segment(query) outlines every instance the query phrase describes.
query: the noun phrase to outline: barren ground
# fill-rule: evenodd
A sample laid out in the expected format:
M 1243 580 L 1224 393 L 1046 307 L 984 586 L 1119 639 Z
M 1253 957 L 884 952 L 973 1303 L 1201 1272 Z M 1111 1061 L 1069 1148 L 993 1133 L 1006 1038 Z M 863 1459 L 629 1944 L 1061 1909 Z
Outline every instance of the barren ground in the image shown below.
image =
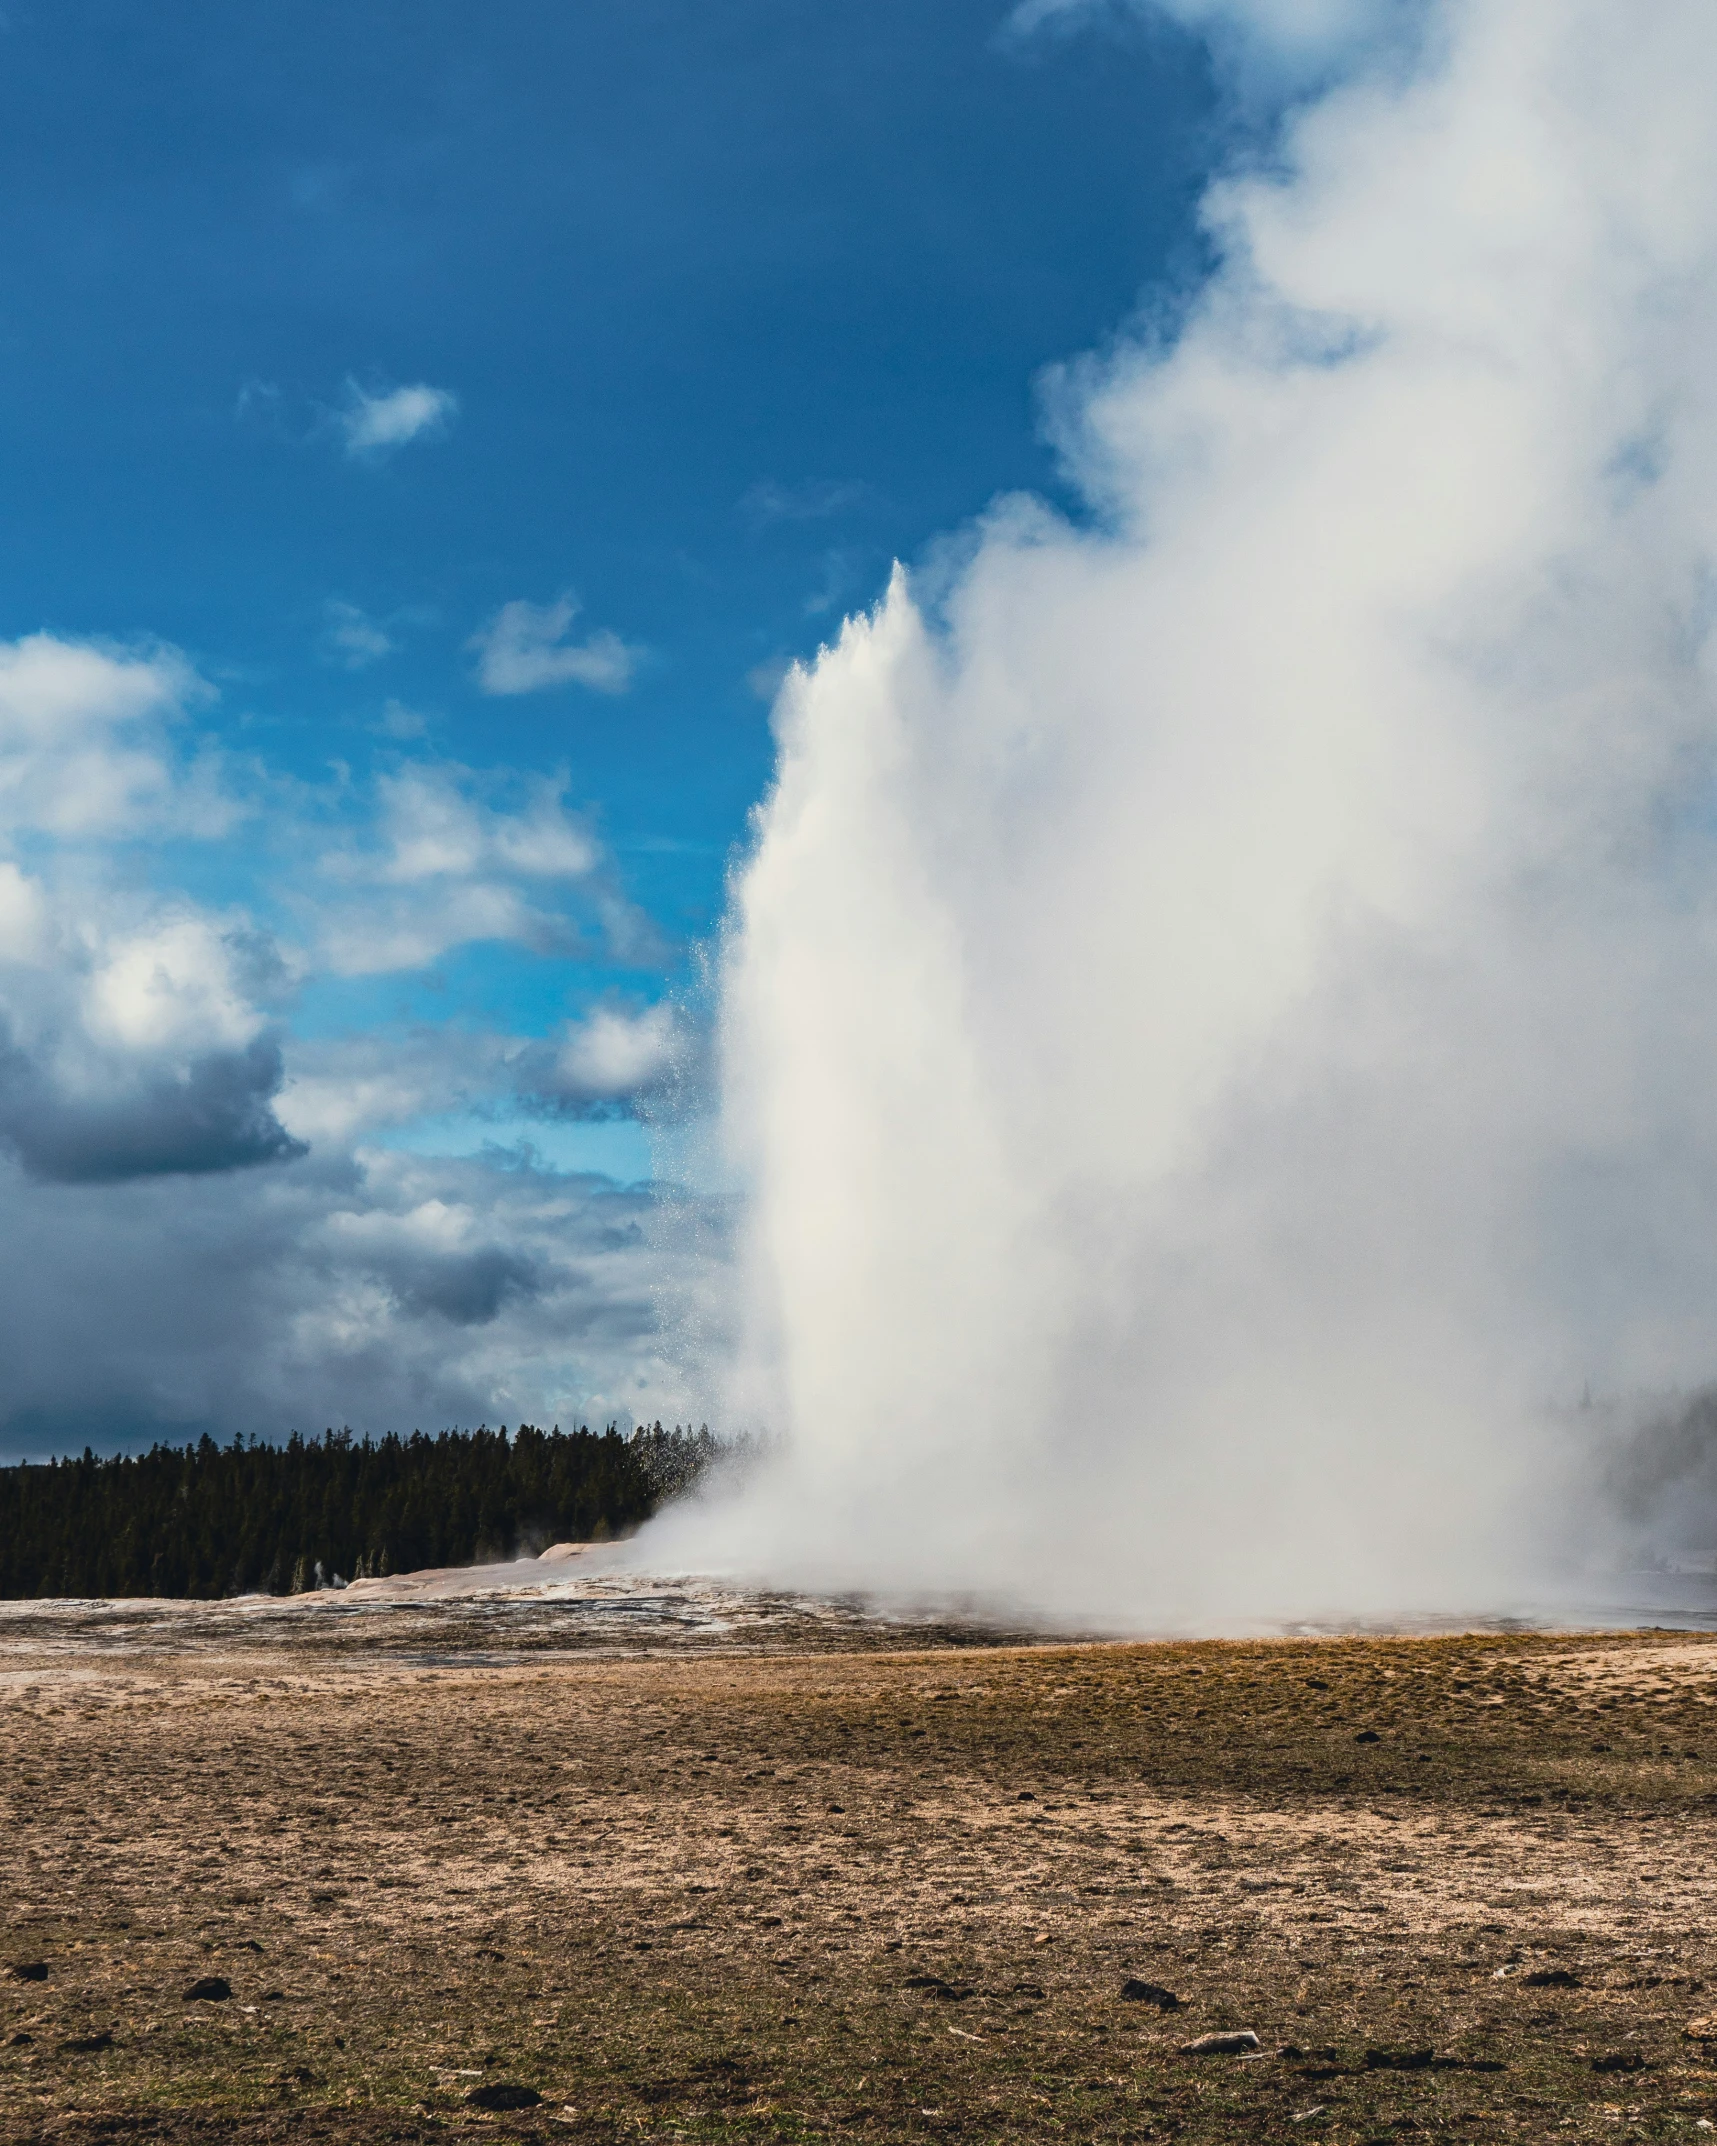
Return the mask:
M 464 1613 L 273 1620 L 13 1609 L 0 1639 L 0 2138 L 76 2141 L 734 2140 L 1261 2141 L 1703 2136 L 1716 2117 L 1717 1911 L 1717 1639 L 1684 1633 L 1084 1646 L 977 1645 L 955 1630 L 890 1630 L 795 1613 L 621 1646 L 538 1603 L 512 1632 Z M 1182 2044 L 1216 2029 L 1253 2029 L 1259 2057 L 1183 2055 Z M 540 2106 L 491 2115 L 466 2098 L 501 2085 L 531 2088 Z M 1121 1995 L 1130 1977 L 1177 1995 L 1178 2010 Z M 225 2000 L 186 1997 L 207 1976 L 231 1985 Z

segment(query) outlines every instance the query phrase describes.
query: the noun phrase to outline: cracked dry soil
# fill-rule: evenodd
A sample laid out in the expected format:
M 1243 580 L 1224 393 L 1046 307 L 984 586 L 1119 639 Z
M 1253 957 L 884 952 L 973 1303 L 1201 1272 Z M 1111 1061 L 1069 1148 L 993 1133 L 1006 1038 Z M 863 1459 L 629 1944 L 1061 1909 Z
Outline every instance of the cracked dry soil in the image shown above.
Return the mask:
M 1194 2141 L 1705 2137 L 1717 2123 L 1717 1793 L 1717 1639 L 1670 1633 L 1066 1646 L 920 1644 L 914 1651 L 796 1651 L 789 1631 L 767 1652 L 449 1663 L 285 1642 L 243 1650 L 14 1648 L 0 1686 L 0 2136 L 9 2141 L 385 2142 L 440 2139 Z M 1253 2029 L 1259 2056 L 1186 2056 L 1195 2036 Z M 497 2087 L 528 2088 L 537 2104 L 491 2114 L 467 2098 Z M 1182 1999 L 1175 2011 L 1119 1994 L 1129 1978 Z

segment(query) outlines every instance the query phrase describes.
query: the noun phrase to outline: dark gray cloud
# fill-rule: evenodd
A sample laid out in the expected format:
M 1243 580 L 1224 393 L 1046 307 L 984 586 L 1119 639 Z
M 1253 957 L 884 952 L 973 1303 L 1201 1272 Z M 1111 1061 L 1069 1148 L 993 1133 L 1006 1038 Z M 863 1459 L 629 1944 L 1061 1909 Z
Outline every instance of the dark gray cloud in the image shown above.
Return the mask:
M 651 1191 L 519 1165 L 323 1148 L 283 1169 L 135 1177 L 67 1186 L 0 1161 L 0 1302 L 5 1303 L 6 1381 L 0 1396 L 0 1459 L 235 1431 L 273 1437 L 345 1423 L 376 1434 L 461 1423 L 689 1413 L 704 1401 L 693 1359 L 720 1326 L 726 1221 L 718 1203 L 678 1203 L 670 1215 Z
M 112 1182 L 143 1176 L 220 1172 L 291 1159 L 307 1152 L 280 1124 L 271 1106 L 284 1078 L 279 1041 L 261 1036 L 242 1049 L 205 1052 L 180 1067 L 115 1065 L 92 1094 L 87 1081 L 75 1089 L 17 1043 L 0 1019 L 0 1139 L 32 1177 L 67 1185 Z
M 472 1252 L 420 1261 L 394 1279 L 395 1296 L 409 1311 L 433 1313 L 457 1325 L 482 1325 L 493 1321 L 508 1301 L 533 1299 L 542 1293 L 546 1278 L 535 1262 L 493 1245 Z

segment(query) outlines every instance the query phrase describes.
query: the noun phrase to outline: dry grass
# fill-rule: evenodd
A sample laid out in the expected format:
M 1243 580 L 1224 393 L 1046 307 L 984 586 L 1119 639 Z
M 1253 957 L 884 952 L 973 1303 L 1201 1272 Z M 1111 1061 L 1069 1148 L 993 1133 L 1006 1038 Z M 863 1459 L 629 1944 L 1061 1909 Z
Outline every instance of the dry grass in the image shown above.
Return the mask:
M 228 1652 L 71 1653 L 48 1630 L 0 1681 L 0 2137 L 391 2142 L 460 2133 L 599 2140 L 1362 2140 L 1703 2136 L 1717 2120 L 1717 2049 L 1685 2031 L 1717 2010 L 1717 1642 L 1700 1635 L 1525 1636 L 1144 1646 L 798 1651 L 784 1627 L 769 1654 L 451 1662 L 293 1639 Z M 1180 2044 L 1231 2026 L 1259 2034 L 1261 2058 L 1187 2057 Z M 499 2082 L 540 2092 L 535 2110 L 487 2116 L 464 2097 Z M 1178 1993 L 1178 2012 L 1120 1997 L 1130 1975 Z M 230 1982 L 228 2001 L 186 2001 L 203 1975 Z M 47 1966 L 46 1980 L 8 1979 L 4 1964 Z

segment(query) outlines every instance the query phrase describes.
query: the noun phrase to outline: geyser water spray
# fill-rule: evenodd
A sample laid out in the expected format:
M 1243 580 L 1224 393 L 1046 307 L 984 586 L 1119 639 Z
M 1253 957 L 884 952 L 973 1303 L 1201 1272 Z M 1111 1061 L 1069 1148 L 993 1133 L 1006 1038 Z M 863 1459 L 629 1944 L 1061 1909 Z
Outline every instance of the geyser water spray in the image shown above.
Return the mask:
M 1203 210 L 1222 262 L 1171 341 L 1131 344 L 1066 376 L 1056 406 L 1090 516 L 1075 527 L 1032 500 L 999 501 L 933 599 L 905 574 L 780 694 L 778 771 L 735 888 L 721 971 L 722 1132 L 748 1199 L 730 1419 L 768 1423 L 783 1446 L 742 1494 L 661 1521 L 649 1553 L 812 1583 L 1010 1597 L 1068 1617 L 1216 1625 L 1282 1616 L 1500 1607 L 1603 1548 L 1579 1406 L 1695 1389 L 1717 1370 L 1717 14 L 1701 0 L 1488 0 L 1428 8 L 1411 57 L 1395 41 L 1285 122 L 1276 161 L 1215 183 Z

